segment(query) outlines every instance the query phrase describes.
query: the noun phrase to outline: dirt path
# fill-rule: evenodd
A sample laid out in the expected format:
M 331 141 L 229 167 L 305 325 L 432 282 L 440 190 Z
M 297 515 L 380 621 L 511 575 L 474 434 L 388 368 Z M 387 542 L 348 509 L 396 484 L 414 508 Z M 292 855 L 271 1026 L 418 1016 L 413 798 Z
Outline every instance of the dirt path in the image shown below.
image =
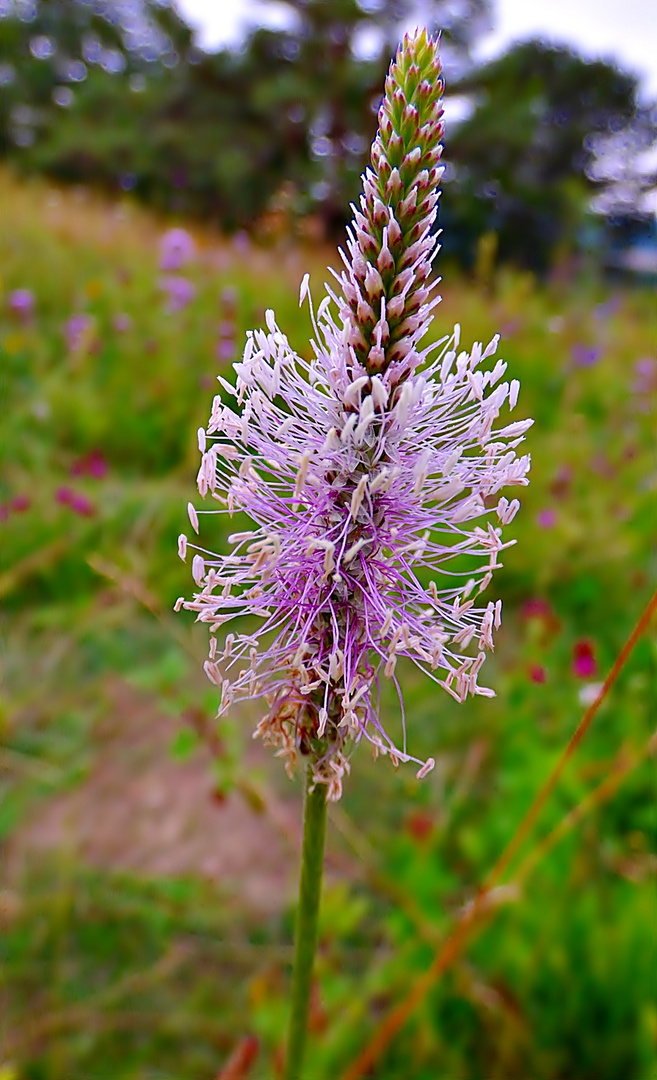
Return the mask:
M 9 854 L 12 870 L 19 871 L 44 853 L 63 849 L 95 866 L 161 876 L 200 875 L 212 880 L 255 912 L 274 913 L 292 899 L 296 885 L 298 851 L 300 847 L 298 789 L 291 786 L 289 801 L 271 798 L 265 809 L 259 811 L 237 791 L 221 803 L 214 795 L 210 754 L 202 748 L 184 763 L 173 759 L 168 749 L 180 723 L 158 711 L 151 700 L 120 681 L 109 686 L 108 719 L 97 725 L 97 760 L 87 776 L 75 789 L 58 794 L 40 804 L 26 823 L 12 837 Z M 265 754 L 255 743 L 249 753 L 255 765 Z

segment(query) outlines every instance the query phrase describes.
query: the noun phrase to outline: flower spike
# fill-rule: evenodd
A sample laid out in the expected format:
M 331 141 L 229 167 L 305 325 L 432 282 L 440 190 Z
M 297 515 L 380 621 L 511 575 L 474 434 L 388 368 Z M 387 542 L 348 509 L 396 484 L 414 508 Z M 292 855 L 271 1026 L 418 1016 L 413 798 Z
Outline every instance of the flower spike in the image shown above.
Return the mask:
M 368 375 L 381 374 L 392 364 L 404 365 L 400 380 L 412 371 L 415 347 L 427 329 L 430 311 L 439 300 L 430 303 L 431 288 L 428 283 L 432 261 L 439 245 L 431 230 L 437 217 L 438 185 L 444 169 L 439 165 L 444 131 L 441 101 L 444 87 L 437 45 L 423 30 L 413 38 L 406 37 L 390 67 L 378 120 L 378 132 L 371 150 L 371 168 L 365 173 L 359 211 L 354 207 L 354 219 L 347 244 L 349 254 L 341 280 L 343 298 L 340 315 L 351 324 L 350 342 L 355 367 L 362 367 Z
M 501 601 L 480 601 L 507 546 L 500 529 L 514 517 L 520 504 L 501 490 L 528 483 L 529 457 L 515 455 L 531 420 L 495 427 L 504 404 L 515 407 L 519 383 L 503 381 L 505 362 L 489 364 L 499 340 L 459 352 L 460 329 L 436 344 L 422 345 L 437 301 L 430 281 L 440 174 L 443 88 L 437 42 L 422 31 L 404 40 L 387 78 L 377 134 L 335 292 L 329 289 L 314 318 L 313 359 L 297 356 L 269 310 L 265 330 L 249 332 L 234 384 L 219 378 L 226 399 L 216 396 L 206 433 L 200 433 L 199 493 L 217 501 L 219 514 L 246 513 L 253 526 L 229 536 L 230 554 L 216 555 L 180 537 L 181 557 L 191 548 L 196 594 L 183 605 L 210 628 L 210 653 L 204 669 L 220 691 L 220 714 L 238 700 L 264 697 L 269 707 L 255 732 L 293 767 L 299 753 L 310 761 L 315 783 L 327 784 L 329 799 L 339 798 L 352 747 L 364 738 L 395 763 L 415 760 L 420 779 L 430 771 L 434 760 L 420 761 L 390 737 L 378 716 L 378 688 L 382 677 L 394 681 L 403 711 L 397 661 L 411 661 L 456 700 L 495 693 L 479 683 L 480 671 L 501 620 Z M 308 278 L 303 278 L 299 300 L 309 299 Z M 199 520 L 192 506 L 189 517 L 195 531 Z

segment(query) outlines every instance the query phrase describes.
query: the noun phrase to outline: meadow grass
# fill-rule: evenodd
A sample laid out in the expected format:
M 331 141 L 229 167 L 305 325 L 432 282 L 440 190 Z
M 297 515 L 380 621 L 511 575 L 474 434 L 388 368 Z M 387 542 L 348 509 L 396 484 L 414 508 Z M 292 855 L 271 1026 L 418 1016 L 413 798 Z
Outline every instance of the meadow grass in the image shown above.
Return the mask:
M 198 231 L 196 259 L 185 270 L 196 296 L 182 311 L 169 312 L 158 269 L 158 242 L 170 223 L 81 191 L 62 192 L 1 173 L 0 195 L 7 223 L 0 237 L 3 428 L 1 459 L 3 641 L 6 671 L 0 753 L 4 782 L 0 829 L 9 869 L 2 890 L 4 1077 L 65 1080 L 213 1077 L 242 1035 L 256 1034 L 261 1050 L 250 1076 L 274 1078 L 284 1033 L 292 922 L 291 902 L 260 916 L 243 904 L 240 881 L 207 882 L 205 873 L 142 874 L 87 862 L 73 845 L 55 845 L 37 858 L 19 858 L 28 824 L 62 794 L 82 787 L 107 751 L 103 733 L 118 682 L 175 720 L 180 733 L 157 750 L 186 765 L 212 727 L 214 692 L 201 674 L 206 635 L 170 610 L 177 596 L 191 593 L 189 571 L 174 554 L 197 468 L 196 430 L 208 417 L 217 373 L 227 373 L 248 328 L 261 325 L 270 306 L 296 349 L 307 354 L 308 318 L 296 305 L 300 278 L 309 270 L 317 302 L 332 250 L 300 250 L 281 237 L 264 248 Z M 435 756 L 437 769 L 422 783 L 359 750 L 328 834 L 334 862 L 322 905 L 318 979 L 308 1077 L 337 1077 L 422 973 L 521 821 L 655 587 L 655 423 L 657 316 L 654 292 L 605 288 L 594 279 L 557 274 L 545 285 L 510 269 L 472 281 L 441 267 L 445 279 L 435 336 L 461 322 L 465 344 L 502 332 L 500 352 L 522 384 L 519 413 L 537 419 L 528 439 L 533 473 L 497 583 L 506 616 L 487 679 L 499 696 L 459 706 L 412 671 L 405 672 L 408 739 L 417 757 Z M 547 805 L 522 857 L 580 804 L 587 810 L 537 862 L 519 888 L 508 887 L 447 975 L 433 985 L 369 1075 L 412 1080 L 652 1080 L 657 1071 L 656 792 L 650 746 L 657 697 L 654 624 L 636 648 Z M 213 782 L 225 801 L 248 799 L 265 812 L 296 791 L 274 762 L 254 765 L 244 756 L 257 707 L 221 721 Z M 31 317 L 11 311 L 15 289 L 32 289 L 36 303 Z M 73 315 L 87 315 L 74 348 L 66 325 Z M 617 773 L 623 780 L 594 799 L 589 793 Z M 392 719 L 398 706 L 388 694 L 381 706 Z M 88 813 L 113 818 L 106 800 Z

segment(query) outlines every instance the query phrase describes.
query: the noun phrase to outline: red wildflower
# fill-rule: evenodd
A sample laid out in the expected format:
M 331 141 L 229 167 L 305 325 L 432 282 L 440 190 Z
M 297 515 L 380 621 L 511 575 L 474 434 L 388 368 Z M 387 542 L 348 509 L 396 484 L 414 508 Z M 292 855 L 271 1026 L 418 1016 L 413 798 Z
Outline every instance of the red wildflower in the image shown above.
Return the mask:
M 542 684 L 546 682 L 547 675 L 544 667 L 540 665 L 531 665 L 528 672 L 531 681 L 538 684 Z
M 597 673 L 598 668 L 592 643 L 587 640 L 581 640 L 576 642 L 573 648 L 573 653 L 572 670 L 576 677 L 582 679 L 589 679 L 594 677 Z

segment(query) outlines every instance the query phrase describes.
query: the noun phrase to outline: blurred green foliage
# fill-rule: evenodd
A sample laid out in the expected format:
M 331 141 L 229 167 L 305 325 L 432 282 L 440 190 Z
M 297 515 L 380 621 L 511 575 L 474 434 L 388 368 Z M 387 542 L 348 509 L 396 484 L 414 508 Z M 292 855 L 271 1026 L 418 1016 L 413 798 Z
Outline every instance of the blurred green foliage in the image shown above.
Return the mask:
M 216 843 L 221 843 L 223 809 L 245 799 L 260 809 L 261 829 L 271 828 L 270 806 L 297 792 L 274 762 L 254 769 L 243 754 L 258 711 L 239 711 L 214 728 L 214 693 L 200 672 L 207 641 L 186 616 L 170 614 L 176 596 L 190 593 L 189 569 L 174 555 L 197 465 L 196 430 L 208 416 L 218 370 L 227 373 L 245 335 L 271 305 L 295 348 L 307 353 L 308 321 L 295 302 L 302 274 L 312 270 L 317 300 L 328 252 L 283 243 L 271 251 L 198 231 L 195 256 L 181 271 L 197 291 L 186 307 L 170 311 L 157 264 L 164 224 L 134 208 L 0 174 L 0 199 L 8 211 L 1 239 L 0 341 L 3 372 L 1 467 L 3 633 L 6 669 L 0 754 L 5 784 L 0 826 L 7 868 L 0 895 L 3 946 L 2 1007 L 4 1069 L 18 1080 L 214 1077 L 242 1035 L 256 1034 L 261 1045 L 252 1077 L 273 1080 L 284 1031 L 294 905 L 257 916 L 243 900 L 241 880 L 204 881 L 204 872 L 147 874 L 84 860 L 72 839 L 21 859 L 31 821 L 46 820 L 62 794 L 87 790 L 86 814 L 97 829 L 110 830 L 120 808 L 92 799 L 93 780 L 107 753 L 113 687 L 129 685 L 139 696 L 127 721 L 138 741 L 144 701 L 163 718 L 177 717 L 179 736 L 151 736 L 153 757 L 183 772 L 210 733 L 216 755 Z M 607 672 L 656 583 L 654 418 L 657 387 L 654 295 L 643 291 L 609 294 L 593 281 L 555 278 L 540 288 L 529 274 L 491 272 L 483 251 L 476 281 L 447 272 L 436 335 L 462 321 L 467 341 L 503 332 L 501 353 L 522 385 L 520 413 L 537 418 L 528 440 L 534 469 L 494 593 L 503 597 L 505 620 L 487 678 L 499 696 L 459 706 L 412 670 L 403 672 L 409 745 L 438 764 L 425 782 L 357 750 L 343 802 L 333 811 L 308 1077 L 338 1077 L 395 1003 L 408 993 L 510 837 L 581 717 L 583 695 Z M 371 1074 L 384 1080 L 566 1080 L 653 1080 L 657 1070 L 655 891 L 657 810 L 653 760 L 644 757 L 607 802 L 600 802 L 543 858 L 520 891 L 506 890 L 471 946 L 431 991 Z M 636 650 L 541 818 L 531 842 L 536 843 L 624 760 L 642 753 L 654 727 L 657 657 L 654 626 Z M 586 642 L 596 669 L 584 680 L 573 669 L 574 647 Z M 381 705 L 391 728 L 399 706 L 388 692 Z M 18 289 L 32 290 L 33 306 L 17 300 Z
M 605 185 L 592 182 L 593 146 L 621 128 L 628 130 L 626 145 L 615 148 L 625 156 L 625 213 L 637 208 L 642 188 L 632 189 L 631 140 L 644 138 L 647 146 L 657 138 L 657 113 L 637 106 L 637 78 L 601 60 L 588 61 L 568 49 L 530 41 L 511 47 L 502 57 L 463 75 L 455 88 L 476 103 L 471 115 L 449 135 L 446 158 L 454 166 L 447 211 L 443 219 L 448 245 L 489 232 L 497 234 L 497 257 L 545 274 L 560 246 L 570 247 L 584 221 L 592 194 L 600 195 Z M 645 175 L 644 190 L 653 186 L 656 178 Z

